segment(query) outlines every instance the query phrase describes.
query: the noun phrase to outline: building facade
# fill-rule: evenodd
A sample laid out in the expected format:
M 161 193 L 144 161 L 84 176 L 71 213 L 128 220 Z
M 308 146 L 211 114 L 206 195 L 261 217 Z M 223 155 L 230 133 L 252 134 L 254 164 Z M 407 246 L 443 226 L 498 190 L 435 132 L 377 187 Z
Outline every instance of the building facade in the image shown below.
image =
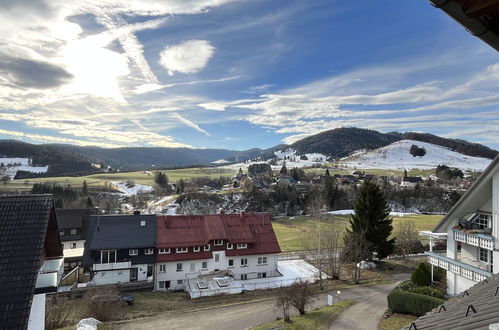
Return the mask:
M 433 233 L 447 233 L 447 248 L 445 256 L 428 251 L 429 261 L 433 266 L 444 268 L 447 272 L 447 294 L 452 295 L 457 295 L 477 283 L 499 272 L 499 156 L 497 156 L 486 169 L 482 175 L 447 214 L 439 225 L 434 229 Z

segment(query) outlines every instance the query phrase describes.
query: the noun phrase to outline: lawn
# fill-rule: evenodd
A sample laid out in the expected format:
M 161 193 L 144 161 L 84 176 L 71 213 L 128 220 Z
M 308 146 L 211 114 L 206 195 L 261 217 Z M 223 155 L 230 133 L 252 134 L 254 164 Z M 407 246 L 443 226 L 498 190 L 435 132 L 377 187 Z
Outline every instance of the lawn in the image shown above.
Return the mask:
M 283 320 L 279 320 L 261 325 L 251 329 L 260 330 L 283 329 L 289 330 L 308 329 L 328 329 L 333 321 L 345 310 L 355 303 L 352 301 L 342 301 L 330 306 L 326 306 L 306 313 L 305 315 L 292 317 L 290 322 L 288 323 Z
M 287 251 L 304 250 L 308 248 L 306 242 L 310 239 L 312 231 L 319 223 L 316 219 L 306 216 L 302 216 L 300 217 L 281 217 L 273 221 L 273 227 L 282 250 Z M 443 215 L 406 215 L 402 217 L 393 217 L 393 224 L 394 226 L 405 221 L 414 221 L 417 231 L 426 230 L 432 230 L 438 223 L 442 219 Z M 349 216 L 330 215 L 321 220 L 324 224 L 333 223 L 337 224 L 339 226 L 346 226 L 348 223 Z
M 385 319 L 381 320 L 379 327 L 379 330 L 397 330 L 408 325 L 413 321 L 417 319 L 417 317 L 413 315 L 405 314 L 393 314 L 393 315 Z

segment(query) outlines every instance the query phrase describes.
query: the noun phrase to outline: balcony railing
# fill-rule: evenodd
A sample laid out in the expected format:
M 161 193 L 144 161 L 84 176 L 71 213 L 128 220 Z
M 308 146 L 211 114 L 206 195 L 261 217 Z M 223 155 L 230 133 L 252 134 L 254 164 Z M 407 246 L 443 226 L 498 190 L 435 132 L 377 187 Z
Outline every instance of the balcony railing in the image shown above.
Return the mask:
M 484 280 L 492 275 L 491 273 L 473 266 L 466 264 L 448 257 L 437 254 L 430 252 L 425 252 L 426 255 L 428 255 L 430 264 L 440 267 L 446 270 L 464 277 L 474 281 L 479 282 Z
M 495 246 L 493 237 L 488 235 L 481 234 L 475 233 L 466 233 L 459 230 L 454 230 L 454 239 L 457 241 L 490 250 L 494 250 Z
M 108 270 L 118 270 L 131 268 L 131 261 L 125 261 L 127 262 L 122 262 L 108 263 L 94 264 L 93 266 L 93 270 L 95 271 Z

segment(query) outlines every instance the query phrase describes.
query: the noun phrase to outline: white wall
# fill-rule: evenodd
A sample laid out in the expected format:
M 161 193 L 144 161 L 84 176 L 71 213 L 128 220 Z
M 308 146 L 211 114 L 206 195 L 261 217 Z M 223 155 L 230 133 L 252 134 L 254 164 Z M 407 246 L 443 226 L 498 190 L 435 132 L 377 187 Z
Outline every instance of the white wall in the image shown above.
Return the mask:
M 450 272 L 451 271 L 447 271 L 447 294 L 451 296 L 454 296 L 459 294 L 468 289 L 476 284 L 477 283 L 473 281 L 458 275 Z
M 493 216 L 492 233 L 494 237 L 495 235 L 495 247 L 498 248 L 499 246 L 499 171 L 493 176 L 492 185 L 492 212 Z M 496 273 L 499 269 L 495 267 L 494 268 L 496 271 Z
M 45 330 L 45 306 L 46 294 L 38 294 L 33 296 L 29 319 L 28 324 L 28 330 Z
M 108 270 L 102 269 L 94 272 L 94 278 L 91 280 L 97 285 L 103 285 L 121 283 L 125 283 L 130 282 L 130 269 Z M 138 268 L 137 277 L 137 281 L 147 281 L 147 264 L 138 264 L 136 265 L 131 265 L 131 268 Z M 101 266 L 105 264 L 100 264 Z
M 217 270 L 224 271 L 229 270 L 235 274 L 235 279 L 239 280 L 242 274 L 248 274 L 248 279 L 257 278 L 259 273 L 266 273 L 266 277 L 277 276 L 277 254 L 268 254 L 230 257 L 226 256 L 224 251 L 216 251 L 213 253 L 221 252 L 219 262 L 215 262 L 215 258 L 190 260 L 184 261 L 174 261 L 157 263 L 155 271 L 155 289 L 161 291 L 166 289 L 159 289 L 159 281 L 170 281 L 170 289 L 175 290 L 180 290 L 185 288 L 187 275 L 190 278 L 195 278 L 201 275 L 207 275 Z M 258 265 L 258 257 L 267 257 L 267 263 L 262 265 Z M 246 267 L 241 267 L 241 259 L 249 259 Z M 177 264 L 182 263 L 182 271 L 177 271 Z M 234 260 L 233 267 L 228 266 L 229 259 Z M 202 270 L 202 262 L 207 262 L 207 268 Z M 165 271 L 160 271 L 161 265 L 165 265 Z M 182 280 L 181 284 L 176 281 Z

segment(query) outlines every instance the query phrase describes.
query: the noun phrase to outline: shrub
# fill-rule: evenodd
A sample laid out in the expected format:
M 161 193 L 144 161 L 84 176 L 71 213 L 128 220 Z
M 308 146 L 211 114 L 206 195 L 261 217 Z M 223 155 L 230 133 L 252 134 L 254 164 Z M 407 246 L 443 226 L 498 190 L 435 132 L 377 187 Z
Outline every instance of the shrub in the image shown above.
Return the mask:
M 394 288 L 388 296 L 388 306 L 390 310 L 395 313 L 405 313 L 412 314 L 417 316 L 421 316 L 442 304 L 446 301 L 439 298 L 416 293 L 408 292 L 404 292 L 397 288 Z
M 429 286 L 418 286 L 409 291 L 409 292 L 426 295 L 428 296 L 435 297 L 443 299 L 444 298 L 444 294 L 439 290 Z
M 421 262 L 413 272 L 411 276 L 411 281 L 417 286 L 430 286 L 431 284 L 431 271 L 428 264 L 425 262 Z

